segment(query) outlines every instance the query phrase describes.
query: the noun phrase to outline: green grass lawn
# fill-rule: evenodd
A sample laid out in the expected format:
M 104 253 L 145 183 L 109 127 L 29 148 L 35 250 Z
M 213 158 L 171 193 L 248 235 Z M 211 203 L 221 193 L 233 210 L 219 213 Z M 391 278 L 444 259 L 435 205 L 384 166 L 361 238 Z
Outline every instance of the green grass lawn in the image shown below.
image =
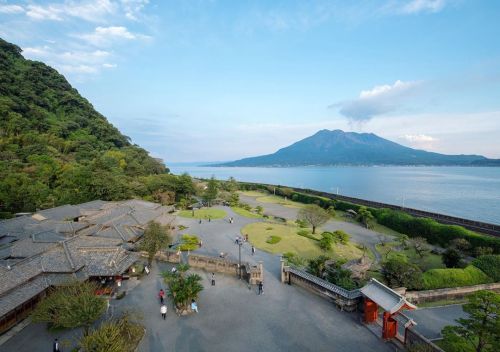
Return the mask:
M 231 207 L 232 210 L 237 214 L 244 217 L 249 218 L 262 218 L 262 215 L 249 211 L 243 208 L 237 207 Z
M 201 208 L 203 209 L 198 209 L 194 211 L 194 217 L 193 215 L 193 211 L 189 210 L 184 210 L 180 211 L 178 215 L 182 217 L 188 218 L 203 219 L 207 219 L 210 217 L 212 220 L 226 218 L 227 214 L 224 210 L 213 208 Z
M 292 201 L 288 199 L 286 201 L 283 197 L 272 195 L 266 195 L 268 196 L 263 196 L 259 197 L 256 199 L 258 202 L 265 203 L 279 204 L 280 205 L 291 208 L 300 208 L 304 207 L 304 204 Z
M 273 253 L 281 253 L 292 252 L 303 258 L 308 259 L 314 258 L 323 254 L 335 258 L 350 259 L 362 257 L 362 251 L 353 244 L 342 245 L 338 244 L 330 251 L 326 252 L 321 250 L 315 240 L 297 235 L 297 231 L 301 228 L 293 225 L 278 224 L 267 222 L 260 222 L 246 225 L 241 231 L 242 235 L 249 234 L 249 242 L 258 248 Z M 278 243 L 272 244 L 267 242 L 271 236 L 278 236 L 282 238 Z M 320 238 L 318 234 L 314 237 Z

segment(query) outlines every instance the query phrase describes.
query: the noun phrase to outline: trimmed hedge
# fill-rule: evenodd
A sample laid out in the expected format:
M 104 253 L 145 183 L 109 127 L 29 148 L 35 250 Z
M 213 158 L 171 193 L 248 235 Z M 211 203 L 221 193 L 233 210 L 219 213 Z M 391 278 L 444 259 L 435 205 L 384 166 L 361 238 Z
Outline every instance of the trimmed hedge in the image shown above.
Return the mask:
M 449 288 L 482 284 L 491 283 L 493 280 L 482 271 L 473 265 L 469 265 L 464 269 L 433 269 L 429 270 L 423 274 L 423 289 L 427 290 L 443 288 Z
M 484 255 L 472 261 L 472 265 L 480 269 L 491 278 L 496 282 L 500 282 L 500 255 Z
M 382 209 L 370 209 L 370 210 L 379 223 L 399 232 L 406 234 L 411 237 L 424 237 L 429 243 L 439 245 L 444 248 L 453 240 L 459 238 L 466 239 L 471 245 L 472 249 L 479 247 L 492 247 L 495 253 L 500 253 L 500 238 L 491 237 L 486 235 L 482 235 L 471 231 L 457 225 L 447 225 L 439 223 L 433 219 L 425 218 L 417 218 L 403 212 L 384 208 Z
M 282 238 L 278 236 L 272 235 L 266 240 L 266 243 L 271 244 L 275 244 L 281 241 Z

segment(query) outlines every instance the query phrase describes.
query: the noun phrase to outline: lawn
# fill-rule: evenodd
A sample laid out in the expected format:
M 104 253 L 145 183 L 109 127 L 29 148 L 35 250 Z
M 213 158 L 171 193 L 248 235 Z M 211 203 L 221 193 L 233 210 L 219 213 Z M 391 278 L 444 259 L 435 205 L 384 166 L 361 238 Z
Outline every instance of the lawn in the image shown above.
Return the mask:
M 182 217 L 188 218 L 203 219 L 208 219 L 210 217 L 212 220 L 225 218 L 228 214 L 223 210 L 215 208 L 203 208 L 201 209 L 194 210 L 194 217 L 193 215 L 193 211 L 189 210 L 186 210 L 180 211 L 178 215 Z
M 249 218 L 262 218 L 262 215 L 249 211 L 243 208 L 237 207 L 231 207 L 232 210 L 237 214 L 244 217 Z
M 261 222 L 246 225 L 241 231 L 242 235 L 249 234 L 249 242 L 258 248 L 273 253 L 281 253 L 292 252 L 303 258 L 308 259 L 314 258 L 320 255 L 326 255 L 335 258 L 351 259 L 362 257 L 362 251 L 353 244 L 342 245 L 338 244 L 330 251 L 326 252 L 321 250 L 315 240 L 305 237 L 297 235 L 297 232 L 300 228 L 294 225 L 289 225 L 266 222 Z M 282 239 L 276 244 L 267 243 L 271 236 L 277 236 Z M 315 237 L 320 238 L 317 234 Z
M 292 201 L 279 196 L 272 195 L 268 195 L 266 196 L 261 196 L 256 199 L 256 201 L 263 203 L 267 203 L 278 204 L 286 207 L 293 208 L 300 208 L 304 207 L 304 204 Z
M 375 222 L 373 226 L 372 230 L 376 232 L 390 236 L 394 236 L 397 237 L 402 235 L 400 233 L 385 226 Z M 339 210 L 335 210 L 336 214 L 332 219 L 332 220 L 336 221 L 347 222 L 355 224 L 359 224 L 357 225 L 362 226 L 357 220 L 352 217 L 348 216 L 346 216 L 347 213 L 343 211 Z

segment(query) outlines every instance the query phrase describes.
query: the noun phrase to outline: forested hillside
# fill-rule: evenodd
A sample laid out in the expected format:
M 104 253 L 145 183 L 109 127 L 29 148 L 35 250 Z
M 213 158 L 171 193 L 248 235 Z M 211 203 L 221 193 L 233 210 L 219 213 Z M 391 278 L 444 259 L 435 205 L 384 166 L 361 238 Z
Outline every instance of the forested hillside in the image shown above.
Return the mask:
M 135 196 L 153 198 L 166 191 L 175 191 L 177 199 L 192 191 L 192 184 L 189 177 L 182 178 L 167 174 L 168 169 L 149 155 L 147 151 L 130 143 L 130 139 L 113 126 L 54 69 L 42 63 L 23 59 L 19 47 L 0 39 L 0 212 L 4 217 L 16 212 L 31 211 L 69 203 L 75 204 L 95 199 L 114 200 L 129 198 Z

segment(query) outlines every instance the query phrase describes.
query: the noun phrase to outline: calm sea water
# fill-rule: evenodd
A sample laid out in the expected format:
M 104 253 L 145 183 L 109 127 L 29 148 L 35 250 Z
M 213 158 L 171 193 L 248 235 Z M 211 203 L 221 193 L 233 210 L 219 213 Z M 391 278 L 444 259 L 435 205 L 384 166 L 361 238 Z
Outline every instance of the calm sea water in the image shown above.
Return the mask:
M 361 198 L 441 213 L 476 220 L 500 224 L 500 168 L 476 167 L 304 167 L 282 168 L 234 167 L 207 167 L 180 165 L 168 165 L 174 174 L 186 172 L 195 177 L 209 178 L 213 175 L 218 179 L 226 180 L 231 176 L 241 181 L 258 182 L 291 186 L 318 190 Z

